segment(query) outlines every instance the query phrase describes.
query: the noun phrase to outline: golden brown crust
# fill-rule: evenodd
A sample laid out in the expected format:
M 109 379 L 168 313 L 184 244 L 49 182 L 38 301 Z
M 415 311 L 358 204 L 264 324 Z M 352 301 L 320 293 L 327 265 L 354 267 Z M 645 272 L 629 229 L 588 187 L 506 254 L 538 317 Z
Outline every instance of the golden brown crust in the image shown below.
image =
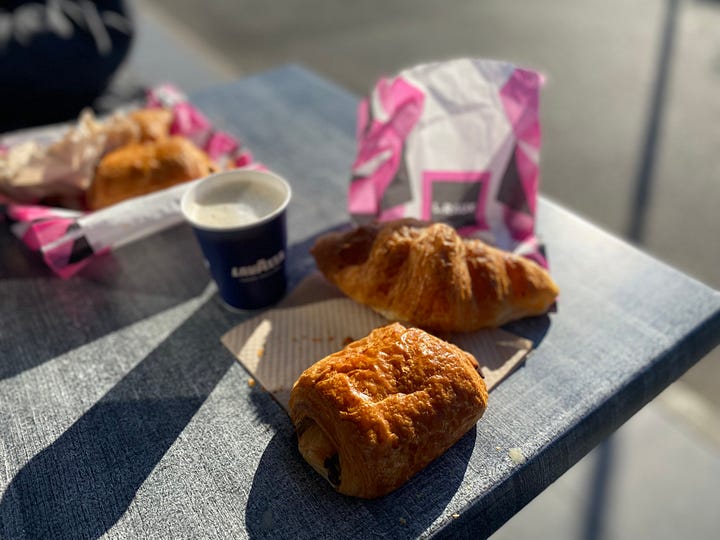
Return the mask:
M 129 118 L 139 127 L 139 139 L 143 142 L 158 140 L 168 137 L 173 115 L 171 111 L 163 108 L 146 108 L 133 111 L 129 114 Z
M 486 408 L 488 396 L 485 384 L 477 369 L 477 362 L 472 355 L 417 328 L 408 328 L 396 323 L 375 330 L 366 337 L 317 362 L 301 375 L 292 389 L 290 400 L 290 415 L 298 433 L 299 448 L 305 459 L 341 493 L 366 498 L 375 498 L 393 491 L 449 448 L 477 422 Z
M 101 161 L 96 170 L 94 179 L 86 195 L 88 207 L 92 210 L 102 208 L 132 197 L 146 194 L 187 181 L 203 177 L 214 171 L 215 167 L 207 155 L 186 138 L 180 137 L 169 137 L 157 141 L 128 144 L 106 155 Z
M 321 272 L 353 300 L 370 307 L 389 319 L 407 322 L 427 329 L 465 332 L 487 327 L 495 327 L 523 317 L 544 314 L 554 302 L 559 290 L 548 273 L 533 261 L 489 246 L 477 239 L 462 239 L 450 225 L 439 223 L 425 223 L 410 218 L 385 223 L 362 226 L 348 232 L 329 233 L 319 238 L 311 251 Z

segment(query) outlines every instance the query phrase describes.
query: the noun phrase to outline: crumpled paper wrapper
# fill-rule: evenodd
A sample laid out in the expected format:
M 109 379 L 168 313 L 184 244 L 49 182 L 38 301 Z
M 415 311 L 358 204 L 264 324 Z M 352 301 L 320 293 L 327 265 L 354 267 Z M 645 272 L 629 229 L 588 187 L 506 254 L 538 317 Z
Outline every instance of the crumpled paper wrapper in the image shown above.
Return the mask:
M 62 129 L 62 134 L 58 140 L 46 145 L 31 137 L 8 147 L 0 156 L 0 192 L 4 193 L 16 202 L 32 202 L 49 195 L 58 196 L 66 195 L 71 196 L 81 193 L 88 188 L 92 180 L 95 168 L 103 155 L 137 138 L 138 128 L 123 113 L 117 113 L 102 121 L 95 117 L 91 110 L 84 110 L 75 125 L 69 128 Z
M 0 191 L 16 202 L 33 202 L 50 194 L 72 196 L 83 192 L 90 184 L 95 167 L 102 156 L 107 152 L 106 147 L 110 132 L 115 129 L 113 126 L 127 123 L 120 114 L 103 123 L 99 123 L 91 111 L 84 111 L 75 127 L 71 129 L 58 141 L 46 146 L 35 140 L 28 140 L 12 146 L 5 151 L 4 155 L 0 155 Z
M 539 114 L 539 95 L 543 80 L 540 74 L 505 62 L 479 59 L 461 59 L 421 65 L 402 71 L 394 77 L 381 79 L 358 108 L 357 152 L 348 193 L 348 210 L 356 222 L 382 221 L 406 217 L 445 222 L 456 228 L 461 235 L 478 237 L 495 246 L 527 256 L 545 267 L 546 263 L 534 232 L 535 214 L 540 174 L 539 165 L 541 141 Z
M 3 137 L 0 141 L 0 192 L 16 203 L 32 203 L 49 196 L 61 198 L 65 195 L 71 196 L 81 194 L 89 187 L 98 163 L 104 155 L 130 142 L 139 140 L 141 128 L 128 117 L 127 111 L 118 111 L 106 118 L 97 118 L 90 109 L 82 112 L 77 122 L 71 125 L 60 125 L 43 129 L 33 129 L 17 132 Z M 164 108 L 172 111 L 171 135 L 181 135 L 191 140 L 206 152 L 221 167 L 242 157 L 243 164 L 249 162 L 248 157 L 238 153 L 239 143 L 229 134 L 214 130 L 208 120 L 190 104 L 182 93 L 170 85 L 162 85 L 149 91 L 145 106 L 149 108 Z
M 0 203 L 3 192 L 12 198 L 4 208 L 4 216 L 11 221 L 14 234 L 30 249 L 41 253 L 44 262 L 61 278 L 70 278 L 99 255 L 182 222 L 179 200 L 192 183 L 182 184 L 157 192 L 127 200 L 94 212 L 86 212 L 22 202 L 35 200 L 50 193 L 56 196 L 78 194 L 88 187 L 98 161 L 103 154 L 122 145 L 137 127 L 131 124 L 122 112 L 101 121 L 88 112 L 84 112 L 74 126 L 61 125 L 18 132 L 2 138 L 0 142 Z M 232 135 L 214 128 L 207 118 L 187 100 L 184 95 L 171 85 L 162 85 L 149 91 L 145 107 L 164 107 L 172 112 L 170 135 L 183 135 L 204 150 L 220 168 L 247 168 L 264 169 Z
M 390 323 L 385 318 L 346 297 L 318 273 L 314 273 L 303 280 L 281 304 L 236 326 L 222 337 L 222 342 L 261 386 L 273 396 L 280 405 L 287 410 L 290 392 L 294 383 L 303 371 L 322 358 L 341 349 L 350 342 L 364 337 L 374 329 Z M 465 334 L 452 334 L 438 336 L 473 354 L 481 365 L 481 371 L 489 391 L 495 387 L 523 362 L 532 347 L 532 342 L 500 329 L 489 329 Z

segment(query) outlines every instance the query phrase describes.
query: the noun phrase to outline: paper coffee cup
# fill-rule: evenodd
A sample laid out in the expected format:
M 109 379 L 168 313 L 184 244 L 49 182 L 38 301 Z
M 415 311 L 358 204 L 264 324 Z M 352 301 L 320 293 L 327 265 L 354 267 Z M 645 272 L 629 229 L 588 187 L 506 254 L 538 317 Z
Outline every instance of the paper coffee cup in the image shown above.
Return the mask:
M 185 193 L 181 201 L 181 211 L 192 227 L 223 301 L 232 308 L 248 310 L 262 308 L 277 302 L 286 292 L 285 258 L 286 254 L 286 210 L 291 197 L 291 188 L 283 178 L 268 172 L 238 169 L 211 175 L 200 181 Z

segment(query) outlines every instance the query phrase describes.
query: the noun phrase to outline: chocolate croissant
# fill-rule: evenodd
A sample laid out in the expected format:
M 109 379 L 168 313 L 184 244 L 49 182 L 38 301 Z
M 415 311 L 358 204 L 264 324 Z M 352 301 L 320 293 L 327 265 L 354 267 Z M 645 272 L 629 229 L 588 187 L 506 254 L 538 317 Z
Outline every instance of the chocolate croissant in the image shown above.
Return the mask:
M 408 323 L 432 330 L 452 332 L 466 332 L 488 327 L 497 327 L 516 319 L 545 313 L 554 302 L 559 290 L 547 271 L 529 259 L 492 247 L 477 239 L 462 239 L 451 226 L 441 223 L 428 224 L 410 218 L 390 222 L 361 226 L 347 232 L 333 232 L 319 237 L 311 251 L 320 271 L 343 292 L 355 301 L 368 306 L 389 319 Z
M 306 461 L 341 493 L 364 498 L 376 498 L 393 491 L 447 450 L 475 425 L 486 409 L 488 397 L 486 386 L 477 369 L 479 365 L 472 355 L 418 328 L 406 328 L 397 322 L 373 331 L 366 337 L 319 361 L 305 371 L 294 384 L 289 403 L 290 415 L 297 432 L 299 449 Z
M 92 184 L 86 194 L 87 206 L 92 210 L 106 207 L 126 199 L 164 189 L 183 182 L 203 177 L 217 169 L 205 152 L 198 148 L 188 139 L 176 135 L 155 141 L 128 144 L 104 156 L 97 167 Z

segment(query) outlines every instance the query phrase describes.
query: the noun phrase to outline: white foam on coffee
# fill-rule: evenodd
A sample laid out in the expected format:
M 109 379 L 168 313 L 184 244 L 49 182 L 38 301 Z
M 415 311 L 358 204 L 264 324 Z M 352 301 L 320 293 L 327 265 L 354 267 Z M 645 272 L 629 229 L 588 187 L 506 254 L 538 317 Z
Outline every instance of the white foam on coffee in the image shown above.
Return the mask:
M 219 184 L 209 189 L 198 192 L 195 200 L 190 202 L 186 209 L 188 217 L 194 222 L 202 226 L 216 228 L 227 228 L 238 227 L 254 223 L 269 215 L 280 207 L 284 202 L 286 194 L 278 187 L 257 182 Z

